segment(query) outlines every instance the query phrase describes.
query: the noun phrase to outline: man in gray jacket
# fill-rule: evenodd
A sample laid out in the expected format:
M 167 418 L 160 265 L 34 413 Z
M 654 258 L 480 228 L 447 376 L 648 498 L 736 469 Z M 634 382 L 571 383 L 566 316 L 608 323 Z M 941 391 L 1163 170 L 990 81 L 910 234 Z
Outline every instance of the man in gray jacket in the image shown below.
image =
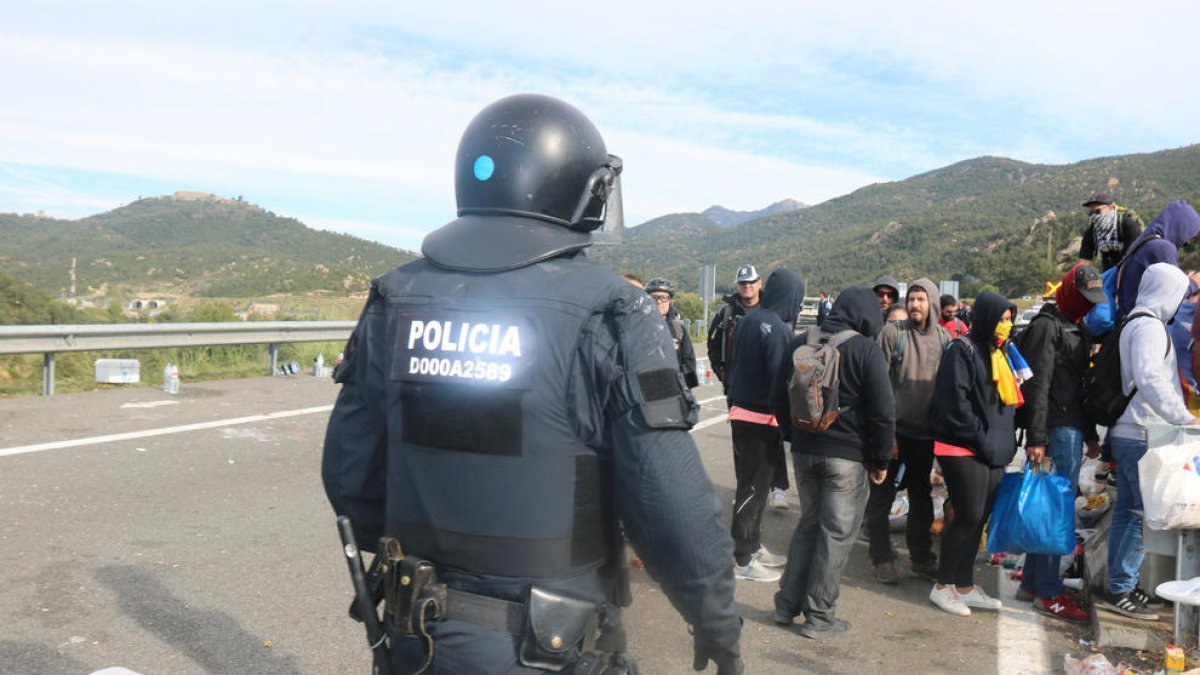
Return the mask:
M 933 459 L 933 440 L 930 425 L 930 412 L 935 378 L 944 348 L 951 338 L 938 321 L 935 306 L 939 299 L 938 287 L 930 280 L 922 277 L 909 285 L 906 296 L 908 319 L 887 324 L 877 338 L 889 365 L 889 375 L 896 402 L 896 431 L 887 480 L 870 486 L 870 495 L 864 515 L 869 537 L 869 552 L 877 581 L 890 585 L 898 584 L 899 578 L 895 565 L 896 554 L 890 538 L 889 515 L 898 488 L 906 485 L 909 502 L 906 536 L 914 574 L 932 579 L 937 570 L 936 556 L 933 552 L 930 532 L 933 516 L 930 477 Z

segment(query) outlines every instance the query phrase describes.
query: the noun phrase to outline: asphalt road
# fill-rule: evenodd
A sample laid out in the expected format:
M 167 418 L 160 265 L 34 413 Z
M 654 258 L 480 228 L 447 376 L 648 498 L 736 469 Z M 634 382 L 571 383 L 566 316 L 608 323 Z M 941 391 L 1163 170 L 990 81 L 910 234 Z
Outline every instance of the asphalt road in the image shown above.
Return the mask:
M 0 401 L 0 673 L 79 674 L 119 665 L 143 673 L 257 673 L 277 675 L 370 672 L 364 631 L 345 616 L 351 594 L 334 522 L 319 479 L 320 446 L 336 387 L 328 378 L 301 377 L 186 383 L 177 397 L 146 387 Z M 1025 607 L 958 618 L 939 611 L 928 602 L 929 582 L 905 577 L 898 587 L 882 587 L 871 579 L 864 541 L 857 544 L 844 578 L 838 614 L 854 624 L 849 634 L 817 643 L 770 623 L 774 584 L 739 582 L 736 597 L 746 622 L 742 646 L 748 673 L 1009 673 L 1050 671 L 1077 637 L 1059 626 L 1046 626 Z M 691 673 L 691 646 L 685 625 L 645 572 L 634 572 L 634 606 L 626 613 L 632 649 L 646 675 Z M 706 400 L 702 425 L 692 432 L 723 501 L 732 499 L 733 477 L 728 426 L 718 387 L 698 388 L 697 399 Z M 797 516 L 792 511 L 768 511 L 764 522 L 765 544 L 784 553 Z M 1010 581 L 1004 594 L 999 569 L 980 565 L 977 580 L 1012 606 Z

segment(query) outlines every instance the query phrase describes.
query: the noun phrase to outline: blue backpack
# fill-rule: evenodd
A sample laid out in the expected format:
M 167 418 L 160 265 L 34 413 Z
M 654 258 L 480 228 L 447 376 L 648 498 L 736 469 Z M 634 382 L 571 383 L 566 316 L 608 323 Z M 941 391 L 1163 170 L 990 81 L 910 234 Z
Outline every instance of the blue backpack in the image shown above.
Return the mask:
M 1117 295 L 1119 287 L 1120 270 L 1133 253 L 1145 243 L 1162 238 L 1161 234 L 1156 233 L 1148 237 L 1144 236 L 1139 238 L 1117 265 L 1102 272 L 1103 290 L 1108 298 L 1108 302 L 1095 305 L 1093 309 L 1085 316 L 1084 323 L 1094 339 L 1099 339 L 1114 329 L 1117 312 Z

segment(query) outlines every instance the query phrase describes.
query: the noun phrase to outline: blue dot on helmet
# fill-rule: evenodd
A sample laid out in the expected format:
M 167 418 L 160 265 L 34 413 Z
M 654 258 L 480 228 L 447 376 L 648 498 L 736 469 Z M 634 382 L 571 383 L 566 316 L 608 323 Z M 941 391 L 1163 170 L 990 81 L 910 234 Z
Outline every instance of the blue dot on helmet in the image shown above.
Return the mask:
M 488 155 L 480 155 L 474 163 L 473 169 L 475 178 L 480 181 L 486 181 L 491 178 L 494 173 L 495 167 L 493 159 Z

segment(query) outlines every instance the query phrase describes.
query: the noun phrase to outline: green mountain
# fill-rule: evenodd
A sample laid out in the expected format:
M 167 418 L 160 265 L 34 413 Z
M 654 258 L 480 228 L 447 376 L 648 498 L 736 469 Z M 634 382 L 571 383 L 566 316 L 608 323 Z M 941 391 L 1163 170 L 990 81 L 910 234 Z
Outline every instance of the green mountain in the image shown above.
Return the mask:
M 1063 166 L 1031 164 L 994 156 L 972 159 L 897 182 L 871 185 L 815 206 L 778 213 L 724 229 L 702 214 L 672 214 L 626 230 L 625 246 L 598 248 L 594 257 L 621 270 L 670 277 L 686 290 L 696 289 L 699 264 L 717 264 L 719 288 L 731 288 L 733 269 L 747 261 L 767 270 L 786 265 L 806 277 L 810 289 L 836 289 L 857 283 L 868 283 L 885 272 L 904 280 L 920 275 L 962 281 L 964 297 L 990 286 L 1011 296 L 1032 292 L 1074 260 L 1087 218 L 1079 204 L 1094 191 L 1106 190 L 1121 204 L 1137 211 L 1147 225 L 1169 200 L 1200 198 L 1200 144 L 1161 152 L 1094 159 Z M 1200 263 L 1200 252 L 1195 260 L 1185 256 L 1184 267 Z
M 0 214 L 0 268 L 55 297 L 66 295 L 70 282 L 70 266 L 75 258 L 78 297 L 112 294 L 115 289 L 210 297 L 247 297 L 275 293 L 297 293 L 322 290 L 357 292 L 365 290 L 374 276 L 416 257 L 411 253 L 348 235 L 312 230 L 295 219 L 282 217 L 246 202 L 202 193 L 180 192 L 170 196 L 141 199 L 111 211 L 77 220 L 62 220 L 26 215 Z
M 42 291 L 4 272 L 0 272 L 0 326 L 15 325 L 45 325 L 68 324 L 81 322 L 81 313 L 74 308 L 54 300 Z

